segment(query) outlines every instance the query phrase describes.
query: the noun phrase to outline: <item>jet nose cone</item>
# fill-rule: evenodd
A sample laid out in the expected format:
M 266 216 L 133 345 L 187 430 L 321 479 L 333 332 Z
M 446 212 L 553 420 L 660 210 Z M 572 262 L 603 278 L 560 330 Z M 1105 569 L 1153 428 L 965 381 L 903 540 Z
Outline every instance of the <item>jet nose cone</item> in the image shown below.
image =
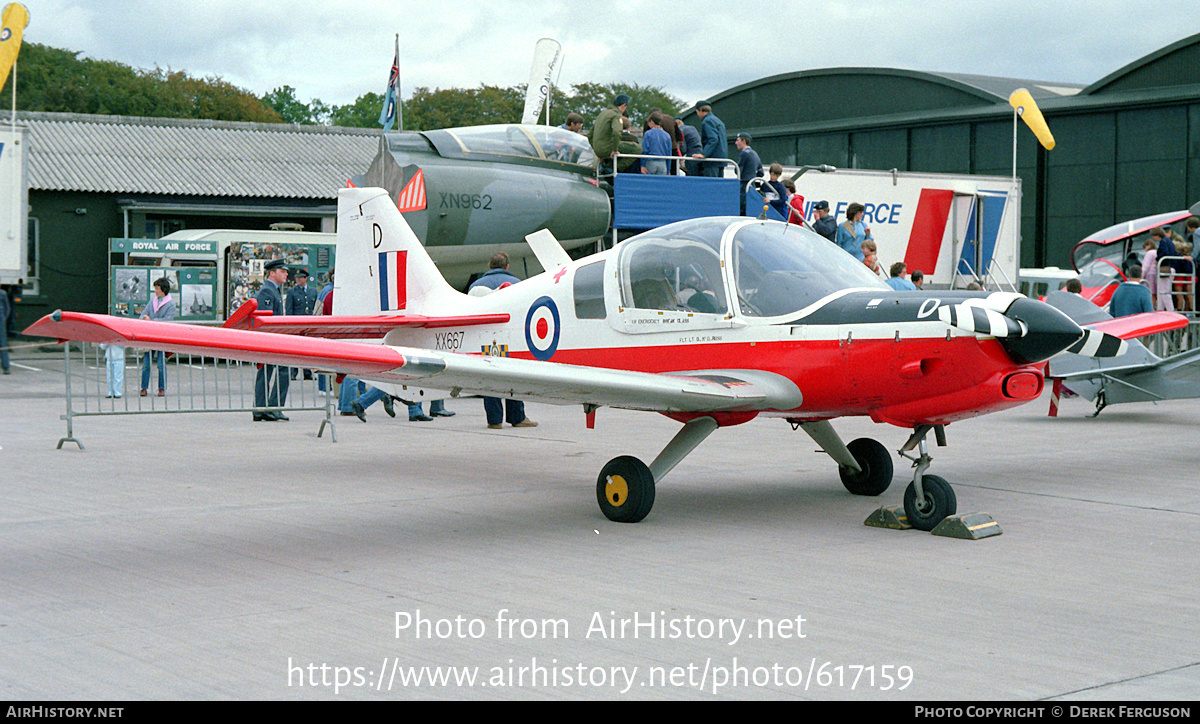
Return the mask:
M 1084 333 L 1081 327 L 1059 310 L 1045 303 L 1026 298 L 1019 298 L 1005 312 L 1006 316 L 1024 323 L 1029 330 L 1024 336 L 999 340 L 1011 358 L 1018 363 L 1034 363 L 1043 361 L 1066 349 L 1079 340 Z

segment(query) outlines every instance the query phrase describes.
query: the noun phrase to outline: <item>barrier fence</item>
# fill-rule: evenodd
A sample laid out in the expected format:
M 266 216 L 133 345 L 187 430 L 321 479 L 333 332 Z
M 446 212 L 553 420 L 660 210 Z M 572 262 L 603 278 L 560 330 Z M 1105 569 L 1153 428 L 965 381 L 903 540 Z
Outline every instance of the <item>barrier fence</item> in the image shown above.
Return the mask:
M 165 384 L 162 397 L 158 395 L 159 385 L 158 354 L 137 349 L 87 343 L 63 345 L 64 354 L 66 411 L 62 418 L 67 424 L 67 435 L 58 442 L 58 449 L 68 442 L 84 447 L 73 431 L 73 420 L 78 417 L 217 412 L 265 413 L 272 412 L 324 411 L 325 415 L 316 434 L 321 438 L 328 425 L 331 442 L 337 442 L 333 416 L 336 394 L 333 375 L 284 367 L 275 368 L 279 374 L 286 374 L 290 380 L 284 406 L 260 407 L 255 405 L 255 388 L 258 368 L 256 364 L 195 355 L 164 355 Z M 150 357 L 146 396 L 140 395 L 146 357 Z M 297 378 L 290 379 L 293 369 Z

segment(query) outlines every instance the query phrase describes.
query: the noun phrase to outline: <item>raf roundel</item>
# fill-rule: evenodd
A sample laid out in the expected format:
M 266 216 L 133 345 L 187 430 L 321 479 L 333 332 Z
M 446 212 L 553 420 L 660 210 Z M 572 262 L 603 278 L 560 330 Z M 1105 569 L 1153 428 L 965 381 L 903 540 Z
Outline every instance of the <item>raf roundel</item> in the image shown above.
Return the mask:
M 543 361 L 549 360 L 555 354 L 559 342 L 560 326 L 560 315 L 554 302 L 549 296 L 542 296 L 531 305 L 525 321 L 525 335 L 528 348 L 531 354 L 537 359 Z

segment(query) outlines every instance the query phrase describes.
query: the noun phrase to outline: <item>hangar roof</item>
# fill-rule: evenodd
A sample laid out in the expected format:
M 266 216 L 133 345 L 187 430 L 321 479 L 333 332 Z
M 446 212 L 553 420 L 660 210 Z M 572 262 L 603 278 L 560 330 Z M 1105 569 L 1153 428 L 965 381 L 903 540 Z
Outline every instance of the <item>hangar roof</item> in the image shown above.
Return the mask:
M 730 134 L 743 129 L 770 136 L 841 130 L 860 127 L 947 123 L 972 118 L 1003 117 L 1011 113 L 1007 99 L 1016 88 L 1027 88 L 1044 111 L 1055 112 L 1194 96 L 1199 85 L 1194 68 L 1200 65 L 1200 33 L 1175 42 L 1132 63 L 1089 85 L 964 74 L 928 72 L 889 68 L 841 67 L 788 72 L 745 83 L 712 96 L 710 101 Z M 680 114 L 686 120 L 696 124 L 694 107 Z
M 17 121 L 29 128 L 28 171 L 29 189 L 42 190 L 235 197 L 332 199 L 351 176 L 366 170 L 379 151 L 380 131 L 371 129 L 33 112 L 18 112 Z

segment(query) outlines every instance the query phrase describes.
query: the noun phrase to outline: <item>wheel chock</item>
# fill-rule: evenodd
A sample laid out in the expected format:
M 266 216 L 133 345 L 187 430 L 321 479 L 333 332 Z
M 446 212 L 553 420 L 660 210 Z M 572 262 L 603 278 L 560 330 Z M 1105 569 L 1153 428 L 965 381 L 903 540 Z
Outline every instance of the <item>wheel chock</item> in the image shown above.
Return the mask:
M 1001 528 L 991 515 L 985 512 L 973 512 L 948 517 L 943 520 L 931 531 L 931 535 L 936 535 L 971 540 L 976 540 L 1002 534 Z
M 912 526 L 908 524 L 906 515 L 903 506 L 889 507 L 884 506 L 873 512 L 863 523 L 867 526 L 885 528 L 897 530 L 904 530 L 911 529 Z

